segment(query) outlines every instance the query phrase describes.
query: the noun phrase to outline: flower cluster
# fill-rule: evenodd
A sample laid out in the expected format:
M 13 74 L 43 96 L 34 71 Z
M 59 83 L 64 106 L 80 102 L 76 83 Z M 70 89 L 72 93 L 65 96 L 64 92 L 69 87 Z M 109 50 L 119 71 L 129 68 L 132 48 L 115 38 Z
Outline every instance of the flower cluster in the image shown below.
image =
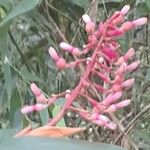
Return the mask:
M 97 26 L 86 13 L 83 16 L 83 20 L 85 23 L 85 30 L 88 36 L 87 43 L 83 45 L 83 49 L 76 47 L 64 42 L 60 43 L 60 48 L 65 51 L 71 54 L 76 58 L 74 62 L 67 63 L 65 59 L 58 55 L 54 48 L 50 47 L 49 50 L 49 54 L 53 59 L 58 69 L 64 69 L 72 67 L 76 67 L 81 64 L 83 68 L 79 82 L 72 90 L 66 90 L 65 92 L 53 95 L 48 98 L 45 97 L 41 90 L 37 87 L 35 83 L 31 83 L 31 88 L 37 100 L 37 104 L 30 106 L 26 106 L 22 109 L 22 113 L 25 114 L 34 111 L 40 111 L 46 108 L 55 103 L 59 97 L 65 97 L 66 100 L 60 111 L 57 115 L 52 118 L 48 124 L 50 126 L 55 126 L 59 120 L 63 117 L 65 113 L 69 111 L 73 111 L 77 113 L 84 119 L 93 123 L 113 130 L 116 128 L 116 124 L 112 122 L 109 118 L 110 113 L 114 112 L 129 105 L 132 100 L 128 99 L 120 101 L 122 96 L 125 91 L 133 86 L 134 82 L 134 78 L 126 79 L 126 74 L 135 70 L 141 62 L 137 61 L 130 63 L 135 54 L 133 47 L 129 49 L 126 54 L 122 55 L 119 53 L 120 49 L 120 46 L 116 38 L 123 35 L 128 31 L 139 26 L 143 25 L 147 22 L 147 18 L 144 17 L 133 21 L 125 21 L 125 16 L 128 12 L 130 8 L 130 5 L 125 5 L 120 11 L 116 11 L 113 16 L 104 22 L 102 22 Z M 87 105 L 85 106 L 79 103 L 80 97 L 86 101 Z M 96 77 L 100 81 L 94 80 Z M 73 104 L 78 103 L 78 107 Z M 85 57 L 88 55 L 89 56 L 91 53 L 91 57 Z

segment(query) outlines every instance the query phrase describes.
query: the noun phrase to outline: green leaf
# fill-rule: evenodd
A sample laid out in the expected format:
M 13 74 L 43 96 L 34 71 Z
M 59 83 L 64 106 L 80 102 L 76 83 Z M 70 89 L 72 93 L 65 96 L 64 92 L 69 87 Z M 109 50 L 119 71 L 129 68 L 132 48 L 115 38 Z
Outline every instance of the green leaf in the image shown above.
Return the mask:
M 150 0 L 145 0 L 145 2 L 147 6 L 149 9 L 150 11 Z
M 147 71 L 146 76 L 146 80 L 150 80 L 150 67 Z
M 26 69 L 24 67 L 20 69 L 20 73 L 26 81 L 31 81 L 31 82 L 35 81 L 39 81 L 40 83 L 41 80 L 38 76 L 30 72 Z
M 12 84 L 11 79 L 12 81 L 11 74 L 11 70 L 9 64 L 4 64 L 3 67 L 3 69 L 5 81 L 4 87 L 6 88 L 8 100 L 10 101 L 11 97 L 11 82 Z
M 57 138 L 45 138 L 39 137 L 41 138 L 29 137 L 25 137 L 13 139 L 11 138 L 12 134 L 13 136 L 14 130 L 4 130 L 0 131 L 0 149 L 5 150 L 42 150 L 51 150 L 49 149 L 56 150 L 68 150 L 72 149 L 85 150 L 126 150 L 122 148 L 111 144 L 95 143 L 88 142 L 84 141 L 71 139 Z
M 4 80 L 5 78 L 4 87 L 6 90 L 7 94 L 7 98 L 8 102 L 10 101 L 11 97 L 11 82 L 12 84 L 11 79 L 12 81 L 11 75 L 11 71 L 10 66 L 6 61 L 6 60 L 9 61 L 8 59 L 10 58 L 10 53 L 8 49 L 8 43 L 9 41 L 8 34 L 7 30 L 8 32 L 8 26 L 7 26 L 0 28 L 0 38 L 1 36 L 0 43 L 0 50 L 2 63 L 2 67 L 1 67 L 4 74 Z
M 18 5 L 15 6 L 10 12 L 3 20 L 0 24 L 0 28 L 2 26 L 9 21 L 18 16 L 24 13 L 29 11 L 35 7 L 39 2 L 39 0 L 24 0 L 20 2 L 19 1 Z
M 91 1 L 89 0 L 71 0 L 71 2 L 72 2 L 80 7 L 85 8 L 83 9 L 87 9 L 90 5 Z
M 40 112 L 40 117 L 42 122 L 42 126 L 43 125 L 47 124 L 49 120 L 49 116 L 48 109 L 46 109 Z
M 56 105 L 55 105 L 53 109 L 52 110 L 52 115 L 55 117 L 60 111 L 61 107 Z M 63 117 L 58 123 L 57 126 L 60 127 L 65 127 L 65 125 L 66 127 L 65 122 Z
M 22 121 L 22 116 L 20 108 L 21 106 L 21 102 L 19 93 L 17 88 L 16 88 L 13 93 L 12 97 L 11 98 L 10 104 L 10 108 L 9 119 L 11 128 L 13 126 L 15 128 L 20 128 L 18 127 L 22 125 L 20 125 Z

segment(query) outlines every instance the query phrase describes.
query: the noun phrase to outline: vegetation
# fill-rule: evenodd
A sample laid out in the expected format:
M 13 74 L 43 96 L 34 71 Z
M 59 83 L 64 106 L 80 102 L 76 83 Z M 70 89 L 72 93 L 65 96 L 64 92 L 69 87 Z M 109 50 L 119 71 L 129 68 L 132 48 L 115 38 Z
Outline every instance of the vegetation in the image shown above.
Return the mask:
M 114 12 L 121 9 L 124 5 L 130 5 L 131 8 L 127 16 L 126 20 L 135 20 L 141 17 L 147 17 L 149 23 L 150 5 L 150 0 L 104 0 L 56 0 L 0 0 L 0 76 L 0 126 L 2 129 L 0 133 L 0 147 L 6 149 L 9 139 L 13 146 L 8 149 L 17 149 L 15 146 L 16 141 L 20 147 L 29 148 L 21 145 L 31 145 L 36 149 L 43 145 L 35 146 L 35 143 L 45 142 L 44 150 L 49 146 L 53 146 L 57 149 L 63 146 L 69 149 L 74 146 L 80 149 L 113 149 L 113 146 L 102 144 L 93 144 L 87 148 L 87 143 L 83 143 L 78 141 L 75 143 L 71 140 L 65 140 L 41 138 L 19 138 L 14 141 L 9 136 L 27 127 L 30 124 L 31 129 L 37 129 L 49 122 L 49 118 L 54 118 L 60 111 L 61 107 L 66 102 L 65 98 L 61 97 L 57 100 L 55 104 L 42 111 L 38 112 L 33 111 L 25 116 L 21 114 L 21 109 L 26 105 L 31 106 L 35 106 L 37 99 L 35 98 L 36 92 L 30 87 L 31 83 L 36 83 L 41 90 L 40 91 L 45 98 L 57 96 L 56 94 L 61 93 L 69 89 L 71 90 L 78 85 L 80 77 L 80 68 L 58 69 L 55 63 L 48 53 L 49 47 L 54 47 L 59 55 L 64 58 L 68 62 L 74 62 L 74 57 L 66 52 L 62 51 L 59 46 L 60 42 L 65 42 L 81 49 L 83 44 L 87 43 L 87 34 L 84 28 L 85 24 L 82 19 L 82 15 L 86 13 L 90 16 L 91 20 L 97 24 L 106 20 L 111 17 Z M 139 149 L 146 150 L 150 149 L 150 118 L 149 114 L 150 108 L 150 63 L 149 24 L 144 25 L 137 27 L 134 30 L 127 32 L 122 36 L 118 38 L 120 46 L 118 54 L 122 56 L 126 54 L 130 47 L 134 47 L 135 51 L 136 57 L 129 60 L 129 64 L 140 59 L 140 67 L 135 71 L 131 72 L 126 75 L 126 79 L 135 78 L 134 86 L 123 93 L 121 100 L 131 99 L 131 105 L 116 112 L 111 119 L 116 123 L 117 127 L 114 131 L 104 128 L 93 123 L 89 123 L 86 119 L 71 111 L 67 112 L 57 124 L 59 130 L 56 130 L 55 134 L 69 127 L 75 127 L 83 132 L 74 132 L 74 128 L 70 128 L 69 133 L 70 137 L 95 142 L 100 142 L 119 145 L 127 149 Z M 74 105 L 77 106 L 87 107 L 87 104 L 83 97 L 80 97 Z M 94 81 L 99 83 L 103 82 L 94 76 Z M 49 135 L 55 130 L 48 127 Z M 89 53 L 84 56 L 87 57 L 92 56 Z M 122 148 L 114 146 L 114 149 L 122 149 Z M 39 133 L 44 131 L 40 128 Z M 59 147 L 55 147 L 58 143 Z M 10 132 L 9 128 L 13 129 Z M 51 143 L 56 143 L 55 146 Z

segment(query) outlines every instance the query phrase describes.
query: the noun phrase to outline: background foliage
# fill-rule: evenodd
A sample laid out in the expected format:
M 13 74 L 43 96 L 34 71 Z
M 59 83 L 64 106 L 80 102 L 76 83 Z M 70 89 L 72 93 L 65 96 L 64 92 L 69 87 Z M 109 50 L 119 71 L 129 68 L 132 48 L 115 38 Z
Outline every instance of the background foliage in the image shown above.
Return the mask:
M 88 12 L 94 21 L 98 22 L 104 20 L 108 17 L 116 10 L 120 9 L 124 4 L 131 4 L 131 10 L 128 16 L 128 19 L 138 18 L 142 16 L 145 16 L 149 18 L 150 10 L 150 0 L 64 0 L 0 0 L 0 128 L 15 128 L 19 130 L 27 125 L 29 121 L 36 126 L 43 124 L 48 120 L 49 116 L 56 115 L 63 100 L 60 100 L 56 106 L 39 114 L 33 113 L 26 118 L 24 118 L 20 112 L 21 107 L 26 104 L 33 104 L 35 100 L 33 95 L 29 88 L 29 84 L 32 82 L 36 82 L 47 95 L 60 92 L 72 87 L 78 82 L 78 74 L 75 74 L 75 70 L 58 71 L 55 67 L 55 65 L 49 56 L 47 50 L 49 46 L 55 47 L 67 60 L 71 60 L 73 58 L 59 50 L 58 46 L 61 41 L 67 41 L 75 45 L 81 45 L 86 41 L 86 37 L 81 19 L 83 13 Z M 134 88 L 130 91 L 124 97 L 132 96 L 132 106 L 118 113 L 117 115 L 120 120 L 120 125 L 122 129 L 114 132 L 106 130 L 96 126 L 91 126 L 83 133 L 73 137 L 93 141 L 112 143 L 124 146 L 128 149 L 132 149 L 141 148 L 142 150 L 146 150 L 150 149 L 150 101 L 150 35 L 149 23 L 143 27 L 138 28 L 132 32 L 126 34 L 123 38 L 119 39 L 122 46 L 122 53 L 125 53 L 129 47 L 133 46 L 136 50 L 137 58 L 141 60 L 141 67 L 135 72 L 130 75 L 136 78 L 136 82 Z M 70 113 L 58 124 L 61 126 L 89 126 L 86 122 L 82 121 L 79 117 L 74 114 Z M 130 135 L 127 138 L 126 134 Z

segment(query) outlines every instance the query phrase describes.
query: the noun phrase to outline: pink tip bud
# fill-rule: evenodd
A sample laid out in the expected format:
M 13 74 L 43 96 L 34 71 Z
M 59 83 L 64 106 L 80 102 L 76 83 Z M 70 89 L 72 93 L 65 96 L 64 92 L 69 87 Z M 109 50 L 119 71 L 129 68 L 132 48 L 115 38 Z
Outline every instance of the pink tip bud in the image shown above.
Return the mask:
M 42 94 L 41 90 L 39 89 L 35 83 L 32 83 L 30 86 L 30 87 L 32 91 L 36 97 L 37 102 L 44 103 L 48 102 L 47 101 L 46 97 Z
M 44 110 L 46 108 L 47 108 L 48 105 L 44 104 L 41 104 L 39 103 L 34 106 L 35 111 L 39 111 L 37 112 Z
M 71 93 L 71 91 L 70 90 L 66 90 L 65 99 L 68 99 L 70 97 Z
M 93 32 L 95 28 L 95 23 L 91 22 L 87 23 L 85 28 L 88 33 Z
M 60 58 L 59 57 L 57 53 L 53 47 L 50 47 L 48 50 L 51 57 L 56 61 Z
M 92 115 L 90 117 L 91 120 L 97 120 L 98 118 L 98 113 L 94 112 L 96 113 L 92 113 Z
M 100 126 L 104 127 L 105 125 L 105 123 L 101 120 L 93 120 L 92 122 Z
M 82 17 L 83 21 L 87 24 L 87 23 L 91 22 L 90 16 L 88 14 L 84 14 Z
M 63 69 L 66 68 L 67 65 L 65 59 L 61 58 L 60 57 L 56 63 L 56 65 L 59 69 Z
M 122 76 L 122 75 L 126 70 L 126 63 L 122 63 L 120 67 L 119 67 L 115 73 L 117 75 Z
M 134 62 L 126 67 L 126 71 L 128 72 L 131 72 L 135 70 L 139 67 L 140 63 L 140 61 L 135 61 L 137 62 Z
M 124 56 L 123 55 L 124 61 L 127 61 L 135 55 L 135 52 L 133 48 L 130 48 Z
M 113 103 L 122 97 L 122 92 L 121 91 L 117 91 L 119 92 L 115 92 L 113 95 L 112 93 L 107 96 L 102 102 L 102 104 L 107 106 Z
M 108 33 L 108 36 L 120 36 L 124 33 L 120 30 L 118 29 L 114 30 L 110 30 Z
M 121 31 L 126 32 L 132 29 L 133 29 L 134 26 L 132 22 L 126 21 L 128 22 L 123 23 L 120 29 Z
M 34 106 L 26 106 L 21 109 L 21 113 L 26 114 L 34 111 Z
M 131 88 L 133 85 L 135 81 L 135 79 L 131 78 L 133 79 L 129 79 L 122 83 L 121 86 L 123 88 Z
M 79 48 L 75 47 L 74 47 L 72 51 L 72 54 L 76 56 L 80 55 L 80 52 Z
M 141 18 L 140 18 L 136 20 L 132 21 L 133 25 L 136 27 L 143 25 L 147 23 L 147 18 L 145 17 Z
M 110 121 L 107 117 L 103 115 L 99 115 L 98 118 L 99 119 L 106 124 L 107 123 L 111 122 Z
M 132 100 L 128 99 L 126 100 L 125 100 L 119 103 L 115 104 L 117 109 L 119 109 L 123 108 L 127 106 L 132 102 L 130 101 Z
M 60 46 L 63 50 L 69 51 L 67 52 L 72 52 L 73 48 L 74 47 L 69 44 L 64 42 L 62 42 L 61 41 Z
M 106 127 L 112 130 L 115 130 L 117 126 L 116 125 L 115 123 L 111 122 L 108 124 L 106 124 Z
M 30 86 L 31 89 L 35 96 L 37 96 L 41 95 L 41 91 L 37 86 L 35 83 L 32 83 Z
M 121 14 L 125 15 L 129 12 L 130 8 L 130 6 L 129 5 L 125 5 L 121 10 Z
M 117 111 L 116 105 L 114 104 L 113 104 L 104 111 L 109 113 Z
M 115 64 L 116 65 L 120 65 L 124 62 L 124 58 L 122 57 L 120 57 Z
M 89 62 L 93 59 L 91 57 L 87 57 L 86 63 L 88 66 Z
M 124 19 L 122 14 L 118 15 L 114 20 L 113 18 L 113 24 L 116 25 L 122 22 L 123 20 Z

